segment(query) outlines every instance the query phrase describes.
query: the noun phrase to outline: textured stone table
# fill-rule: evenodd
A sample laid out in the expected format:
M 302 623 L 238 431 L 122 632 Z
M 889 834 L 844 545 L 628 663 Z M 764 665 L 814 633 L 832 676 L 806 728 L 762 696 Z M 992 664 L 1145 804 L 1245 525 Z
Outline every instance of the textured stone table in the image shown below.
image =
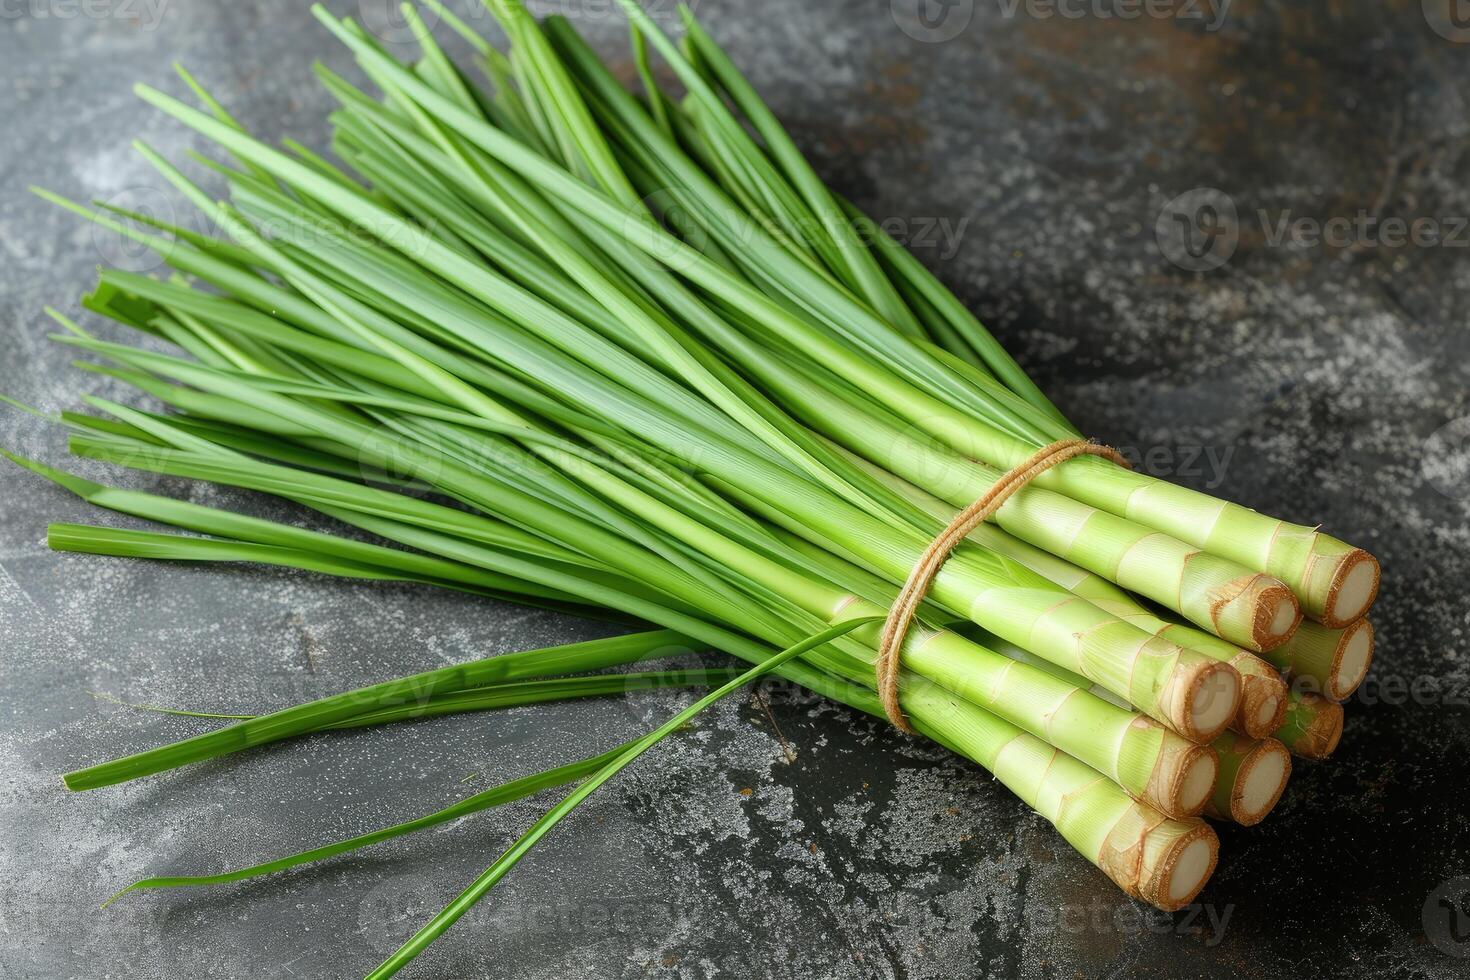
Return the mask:
M 973 766 L 834 707 L 745 697 L 730 701 L 602 791 L 409 972 L 416 977 L 940 978 L 963 977 L 1463 977 L 1470 973 L 1470 919 L 1450 920 L 1441 885 L 1470 872 L 1465 581 L 1470 580 L 1470 337 L 1470 153 L 1470 39 L 1434 4 L 1356 0 L 1322 7 L 1276 3 L 1062 4 L 1001 0 L 704 1 L 698 8 L 832 182 L 905 238 L 979 311 L 1059 404 L 1091 434 L 1138 451 L 1148 469 L 1288 518 L 1319 521 L 1384 558 L 1379 660 L 1334 760 L 1299 766 L 1283 804 L 1259 829 L 1222 829 L 1225 862 L 1193 915 L 1146 919 L 1039 819 Z M 11 468 L 0 473 L 0 977 L 328 977 L 360 975 L 475 876 L 553 797 L 537 798 L 323 866 L 243 885 L 131 897 L 100 913 L 98 902 L 139 875 L 219 870 L 419 815 L 493 782 L 611 746 L 688 702 L 687 691 L 455 719 L 297 742 L 121 787 L 68 797 L 56 777 L 75 766 L 208 729 L 209 723 L 130 711 L 89 695 L 214 710 L 263 710 L 463 658 L 597 635 L 611 628 L 415 588 L 354 584 L 255 568 L 192 568 L 52 554 L 43 545 L 47 521 L 116 521 Z M 174 158 L 195 143 L 128 93 L 136 79 L 177 90 L 168 61 L 183 59 L 258 133 L 322 144 L 328 99 L 311 81 L 310 59 L 351 67 L 299 4 L 285 0 L 0 0 L 0 390 L 53 412 L 119 386 L 69 368 L 70 352 L 46 341 L 45 302 L 73 311 L 96 263 L 140 260 L 23 191 L 27 184 L 186 214 L 127 146 L 138 135 Z M 624 27 L 607 0 L 567 0 L 534 7 L 567 12 L 626 70 Z M 55 461 L 66 457 L 60 432 L 5 409 L 0 443 Z M 120 481 L 287 518 L 293 512 L 257 498 L 126 475 Z M 363 0 L 368 21 L 397 42 L 377 0 Z

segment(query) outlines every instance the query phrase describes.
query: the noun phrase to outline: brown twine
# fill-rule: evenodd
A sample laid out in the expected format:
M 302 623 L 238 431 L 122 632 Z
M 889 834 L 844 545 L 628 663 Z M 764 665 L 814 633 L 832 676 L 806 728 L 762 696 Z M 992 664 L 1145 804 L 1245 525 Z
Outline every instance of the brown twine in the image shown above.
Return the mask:
M 876 668 L 878 692 L 887 717 L 894 726 L 909 734 L 915 733 L 899 705 L 898 686 L 901 648 L 918 610 L 939 570 L 956 547 L 981 524 L 995 514 L 1011 496 L 1046 470 L 1080 455 L 1099 455 L 1127 468 L 1131 468 L 1126 459 L 1114 449 L 1084 439 L 1060 440 L 1045 447 L 1001 476 L 987 492 L 961 512 L 931 543 L 918 560 L 890 609 L 880 638 Z

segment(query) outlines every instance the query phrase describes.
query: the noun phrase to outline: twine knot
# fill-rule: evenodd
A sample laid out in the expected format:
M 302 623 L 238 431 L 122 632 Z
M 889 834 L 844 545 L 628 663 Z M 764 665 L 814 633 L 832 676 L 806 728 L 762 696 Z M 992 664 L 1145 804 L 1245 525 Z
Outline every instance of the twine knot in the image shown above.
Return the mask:
M 958 514 L 948 526 L 933 540 L 918 560 L 890 609 L 880 637 L 876 667 L 878 693 L 887 717 L 894 726 L 909 734 L 916 733 L 899 705 L 898 686 L 901 648 L 918 610 L 939 570 L 954 550 L 977 527 L 996 513 L 1010 497 L 1048 469 L 1081 455 L 1093 455 L 1106 458 L 1126 468 L 1132 468 L 1127 460 L 1114 449 L 1089 440 L 1069 439 L 1056 442 L 1043 448 L 1001 476 L 986 493 Z

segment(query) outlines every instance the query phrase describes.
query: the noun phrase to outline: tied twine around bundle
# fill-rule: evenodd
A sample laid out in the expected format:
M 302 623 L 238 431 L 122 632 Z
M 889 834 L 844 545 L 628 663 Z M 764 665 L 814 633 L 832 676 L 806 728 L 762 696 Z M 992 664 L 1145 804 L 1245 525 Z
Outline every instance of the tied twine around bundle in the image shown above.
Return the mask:
M 898 686 L 901 648 L 919 608 L 939 570 L 957 546 L 981 524 L 995 514 L 1009 498 L 1046 470 L 1080 455 L 1100 456 L 1131 470 L 1131 464 L 1116 450 L 1089 440 L 1073 439 L 1058 441 L 1039 450 L 1029 458 L 1003 474 L 987 492 L 961 512 L 931 543 L 918 560 L 890 609 L 879 640 L 876 668 L 878 694 L 888 719 L 895 727 L 909 734 L 916 734 L 899 705 Z

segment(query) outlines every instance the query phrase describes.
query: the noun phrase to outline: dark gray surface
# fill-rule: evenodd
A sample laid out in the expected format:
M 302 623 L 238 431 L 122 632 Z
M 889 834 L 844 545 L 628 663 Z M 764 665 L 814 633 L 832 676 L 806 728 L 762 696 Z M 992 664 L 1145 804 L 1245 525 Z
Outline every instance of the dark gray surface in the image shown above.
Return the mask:
M 911 239 L 1084 429 L 1118 445 L 1156 450 L 1149 467 L 1286 518 L 1313 521 L 1383 557 L 1379 661 L 1331 762 L 1300 765 L 1283 804 L 1259 829 L 1222 829 L 1224 863 L 1195 914 L 1147 921 L 1039 818 L 973 766 L 832 707 L 732 700 L 601 792 L 408 973 L 416 977 L 898 977 L 1467 977 L 1470 944 L 1455 945 L 1435 889 L 1469 870 L 1465 581 L 1470 578 L 1470 398 L 1467 104 L 1470 52 L 1412 2 L 1236 3 L 1219 24 L 1181 18 L 1043 17 L 1049 6 L 959 0 L 915 29 L 911 1 L 707 0 L 698 8 L 833 183 Z M 266 709 L 451 661 L 602 633 L 599 626 L 416 588 L 350 584 L 273 571 L 203 569 L 50 554 L 43 543 L 48 520 L 115 521 L 7 467 L 0 516 L 0 706 L 0 977 L 324 977 L 360 975 L 482 869 L 552 798 L 539 798 L 319 868 L 218 890 L 132 896 L 99 913 L 101 899 L 141 875 L 219 870 L 418 815 L 492 782 L 613 745 L 688 701 L 682 692 L 460 719 L 299 742 L 127 786 L 68 797 L 56 776 L 69 768 L 211 727 L 110 706 L 87 693 L 197 708 Z M 136 260 L 23 190 L 38 182 L 72 196 L 168 202 L 127 141 L 138 135 L 175 157 L 190 137 L 128 95 L 136 79 L 177 90 L 167 62 L 183 59 L 257 132 L 322 144 L 327 100 L 307 71 L 314 56 L 345 69 L 344 57 L 297 2 L 17 0 L 0 8 L 0 258 L 0 390 L 53 411 L 119 387 L 68 368 L 69 353 L 45 341 L 44 302 L 72 310 L 97 261 Z M 1240 220 L 1225 266 L 1196 275 L 1167 261 L 1154 232 L 1165 202 L 1201 186 L 1227 194 Z M 1436 221 L 1454 243 L 1336 247 L 1275 236 L 1280 219 L 1352 217 L 1359 213 Z M 535 5 L 568 13 L 625 69 L 624 27 L 605 0 Z M 6 409 L 0 442 L 55 461 L 65 457 L 59 432 Z M 253 497 L 208 495 L 257 513 L 290 514 Z M 170 481 L 123 477 L 131 485 L 203 495 Z

